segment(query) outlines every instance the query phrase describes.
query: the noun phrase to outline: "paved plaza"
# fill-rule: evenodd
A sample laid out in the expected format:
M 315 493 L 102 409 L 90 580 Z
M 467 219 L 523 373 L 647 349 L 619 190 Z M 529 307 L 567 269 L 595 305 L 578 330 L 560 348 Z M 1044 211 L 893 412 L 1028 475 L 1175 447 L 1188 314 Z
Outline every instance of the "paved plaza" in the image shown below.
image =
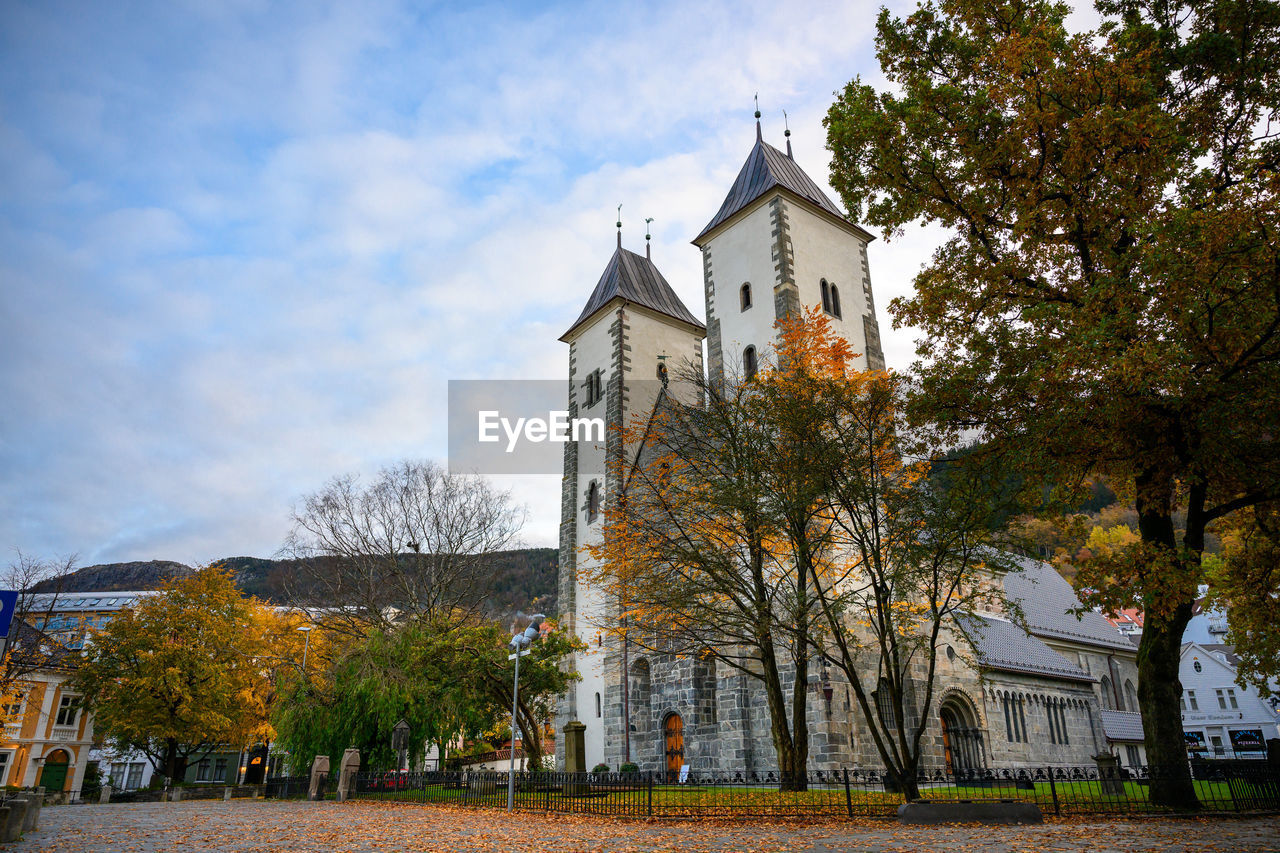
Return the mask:
M 452 807 L 358 802 L 343 804 L 245 800 L 231 801 L 61 806 L 43 809 L 41 829 L 3 851 L 17 853 L 157 853 L 161 851 L 240 853 L 263 851 L 362 853 L 369 851 L 511 851 L 515 850 L 580 851 L 679 851 L 693 853 L 857 850 L 872 853 L 961 853 L 1022 853 L 1056 851 L 1211 851 L 1280 852 L 1280 817 L 1243 819 L 1071 821 L 1024 827 L 903 827 L 887 822 L 831 823 L 800 825 L 721 825 L 710 823 L 655 823 L 560 815 L 518 814 Z

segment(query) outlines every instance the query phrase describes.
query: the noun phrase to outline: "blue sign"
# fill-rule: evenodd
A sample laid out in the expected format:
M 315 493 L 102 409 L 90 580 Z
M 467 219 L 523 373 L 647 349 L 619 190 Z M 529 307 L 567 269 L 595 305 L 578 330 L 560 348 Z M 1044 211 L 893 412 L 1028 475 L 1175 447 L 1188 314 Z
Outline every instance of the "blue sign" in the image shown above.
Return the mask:
M 0 637 L 8 637 L 13 620 L 19 596 L 19 591 L 0 591 Z

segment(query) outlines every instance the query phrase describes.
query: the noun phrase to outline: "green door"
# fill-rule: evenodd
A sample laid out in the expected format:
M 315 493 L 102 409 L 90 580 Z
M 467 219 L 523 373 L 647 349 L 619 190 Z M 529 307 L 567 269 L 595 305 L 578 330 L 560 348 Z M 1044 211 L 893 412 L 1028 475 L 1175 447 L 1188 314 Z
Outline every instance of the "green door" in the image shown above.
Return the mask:
M 47 792 L 53 792 L 62 791 L 65 785 L 69 763 L 64 761 L 57 763 L 46 763 L 41 778 L 40 785 L 44 787 Z

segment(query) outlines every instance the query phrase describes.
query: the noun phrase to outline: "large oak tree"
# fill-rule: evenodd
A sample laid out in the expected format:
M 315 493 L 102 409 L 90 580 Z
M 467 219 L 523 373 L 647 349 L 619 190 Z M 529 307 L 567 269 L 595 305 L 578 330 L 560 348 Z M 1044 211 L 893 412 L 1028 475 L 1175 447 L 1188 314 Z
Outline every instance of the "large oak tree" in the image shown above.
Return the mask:
M 905 20 L 882 12 L 877 22 L 878 57 L 891 89 L 880 92 L 856 79 L 840 94 L 827 119 L 835 185 L 850 211 L 892 236 L 912 222 L 933 222 L 951 234 L 915 280 L 916 295 L 893 304 L 895 322 L 920 326 L 921 386 L 914 413 L 960 431 L 966 428 L 1057 484 L 1098 473 L 1136 502 L 1140 541 L 1111 558 L 1082 568 L 1079 580 L 1104 604 L 1136 603 L 1147 612 L 1138 658 L 1152 802 L 1195 808 L 1179 713 L 1179 646 L 1196 591 L 1207 526 L 1233 512 L 1280 498 L 1280 285 L 1276 112 L 1280 104 L 1280 10 L 1270 2 L 1100 2 L 1104 24 L 1097 32 L 1072 34 L 1065 27 L 1066 6 L 1052 3 L 950 0 L 923 4 Z M 1175 533 L 1174 512 L 1187 513 L 1183 535 Z

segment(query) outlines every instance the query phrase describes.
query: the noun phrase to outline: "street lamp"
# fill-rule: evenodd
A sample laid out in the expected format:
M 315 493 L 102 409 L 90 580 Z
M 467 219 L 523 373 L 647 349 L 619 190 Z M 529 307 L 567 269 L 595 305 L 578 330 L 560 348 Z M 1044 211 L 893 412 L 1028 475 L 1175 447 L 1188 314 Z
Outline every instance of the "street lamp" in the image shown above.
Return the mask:
M 297 628 L 296 630 L 305 633 L 304 654 L 302 662 L 302 667 L 304 678 L 306 671 L 306 661 L 309 648 L 309 636 L 314 627 L 313 625 L 308 624 Z
M 524 632 L 514 635 L 509 644 L 515 650 L 507 659 L 515 661 L 515 670 L 513 684 L 513 701 L 511 723 L 511 744 L 509 760 L 509 775 L 507 812 L 513 811 L 514 797 L 515 765 L 514 740 L 517 727 L 519 658 L 529 653 L 531 644 L 541 636 L 541 625 L 545 618 L 544 614 L 536 614 L 531 617 L 531 622 Z

